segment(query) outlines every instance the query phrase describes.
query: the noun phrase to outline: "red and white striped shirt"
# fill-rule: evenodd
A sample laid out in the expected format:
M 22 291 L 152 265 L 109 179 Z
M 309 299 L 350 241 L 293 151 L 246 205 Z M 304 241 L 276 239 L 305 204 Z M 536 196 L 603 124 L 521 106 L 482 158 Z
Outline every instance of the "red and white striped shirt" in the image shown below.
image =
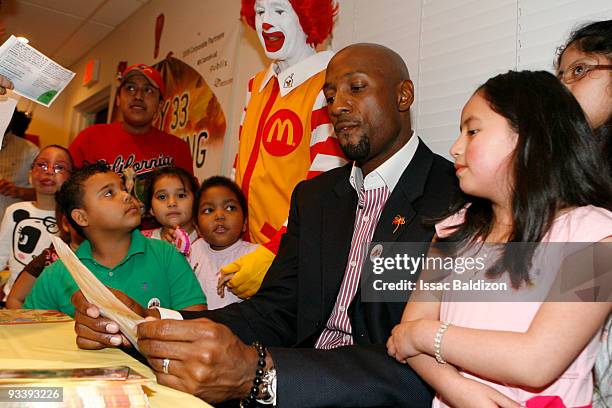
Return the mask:
M 315 348 L 322 349 L 330 349 L 353 344 L 352 329 L 348 312 L 349 307 L 355 296 L 359 283 L 363 263 L 366 256 L 366 251 L 371 241 L 379 219 L 388 198 L 414 155 L 418 146 L 418 137 L 414 136 L 397 152 L 380 166 L 369 174 L 364 179 L 360 167 L 353 166 L 349 182 L 358 193 L 358 203 L 352 240 L 345 273 L 335 305 L 323 331 L 315 344 Z
M 367 245 L 371 240 L 381 213 L 390 194 L 389 189 L 384 185 L 378 188 L 366 190 L 362 187 L 358 193 L 359 199 L 350 251 L 346 270 L 334 308 L 323 332 L 314 347 L 324 349 L 331 349 L 342 346 L 353 344 L 351 325 L 347 311 L 356 293 L 361 273 L 361 269 L 366 253 Z

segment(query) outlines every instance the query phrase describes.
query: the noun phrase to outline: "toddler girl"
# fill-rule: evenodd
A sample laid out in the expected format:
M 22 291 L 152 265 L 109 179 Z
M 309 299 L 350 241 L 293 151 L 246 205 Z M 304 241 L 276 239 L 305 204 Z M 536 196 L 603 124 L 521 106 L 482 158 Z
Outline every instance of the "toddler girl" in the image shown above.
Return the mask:
M 194 203 L 194 215 L 201 238 L 193 243 L 190 261 L 198 279 L 206 296 L 209 310 L 223 307 L 241 300 L 229 291 L 224 293 L 224 285 L 233 275 L 225 276 L 226 280 L 219 281 L 219 271 L 221 267 L 231 263 L 241 256 L 251 252 L 256 249 L 257 245 L 242 240 L 241 236 L 247 229 L 247 211 L 246 200 L 239 186 L 226 177 L 214 176 L 204 181 L 197 193 Z
M 143 235 L 156 239 L 163 239 L 169 242 L 177 244 L 184 253 L 188 253 L 189 243 L 184 242 L 187 237 L 181 237 L 180 234 L 186 234 L 191 242 L 195 241 L 198 236 L 194 226 L 192 216 L 194 197 L 198 185 L 196 179 L 182 168 L 174 167 L 162 167 L 151 174 L 147 190 L 147 207 L 149 211 L 161 225 L 160 228 L 142 231 Z

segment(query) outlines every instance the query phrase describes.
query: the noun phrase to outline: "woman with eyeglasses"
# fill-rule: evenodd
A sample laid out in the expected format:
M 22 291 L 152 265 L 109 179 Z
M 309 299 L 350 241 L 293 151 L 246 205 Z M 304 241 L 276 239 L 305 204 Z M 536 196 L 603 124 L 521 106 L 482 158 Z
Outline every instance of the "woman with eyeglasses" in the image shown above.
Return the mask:
M 574 95 L 585 112 L 590 124 L 595 130 L 598 142 L 602 144 L 603 161 L 612 169 L 612 20 L 606 20 L 585 25 L 572 33 L 565 46 L 561 48 L 557 61 L 557 74 L 559 78 Z M 612 408 L 612 316 L 609 316 L 604 327 L 603 346 L 598 356 L 595 367 L 595 390 L 593 402 L 593 407 L 602 408 Z
M 8 207 L 0 225 L 0 268 L 9 263 L 10 277 L 3 289 L 3 301 L 5 301 L 15 280 L 24 267 L 51 244 L 50 235 L 59 232 L 55 216 L 56 203 L 55 194 L 70 175 L 73 167 L 72 159 L 69 152 L 66 148 L 56 145 L 51 145 L 42 149 L 33 161 L 29 176 L 36 195 L 35 201 L 18 202 Z
M 604 158 L 608 163 L 612 162 L 612 38 L 612 20 L 606 20 L 585 25 L 572 33 L 565 46 L 561 48 L 557 61 L 557 75 L 577 99 L 584 111 L 590 124 L 597 134 L 599 140 L 603 145 Z

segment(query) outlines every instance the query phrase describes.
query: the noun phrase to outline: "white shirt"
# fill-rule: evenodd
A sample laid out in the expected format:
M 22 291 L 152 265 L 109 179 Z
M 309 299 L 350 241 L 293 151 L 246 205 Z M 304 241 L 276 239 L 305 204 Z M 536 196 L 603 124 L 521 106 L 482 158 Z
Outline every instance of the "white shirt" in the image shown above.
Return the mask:
M 353 164 L 349 180 L 352 187 L 359 193 L 362 186 L 366 191 L 386 186 L 391 194 L 392 193 L 401 176 L 411 161 L 415 154 L 419 144 L 419 139 L 413 133 L 408 142 L 393 155 L 378 167 L 372 171 L 364 178 L 360 167 Z
M 50 237 L 58 232 L 54 210 L 42 210 L 34 206 L 33 202 L 21 202 L 10 205 L 6 210 L 0 228 L 0 266 L 4 266 L 8 262 L 10 273 L 9 279 L 4 288 L 4 295 L 8 294 L 15 280 L 23 268 L 52 243 Z
M 283 71 L 276 73 L 279 69 L 277 63 L 272 63 L 269 67 L 263 80 L 260 86 L 259 92 L 262 92 L 266 85 L 272 78 L 277 77 L 280 93 L 283 97 L 299 86 L 310 78 L 322 71 L 325 70 L 334 53 L 331 51 L 323 51 L 315 54 L 292 66 L 287 68 Z

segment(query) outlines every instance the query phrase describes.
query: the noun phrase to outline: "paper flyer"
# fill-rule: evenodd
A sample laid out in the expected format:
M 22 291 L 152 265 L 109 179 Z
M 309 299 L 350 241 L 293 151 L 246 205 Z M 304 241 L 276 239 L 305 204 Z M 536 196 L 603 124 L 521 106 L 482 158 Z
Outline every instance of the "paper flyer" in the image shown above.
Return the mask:
M 0 74 L 5 76 L 13 82 L 15 93 L 45 106 L 49 107 L 75 75 L 75 73 L 61 66 L 29 45 L 18 40 L 15 36 L 11 35 L 9 39 L 0 47 Z

